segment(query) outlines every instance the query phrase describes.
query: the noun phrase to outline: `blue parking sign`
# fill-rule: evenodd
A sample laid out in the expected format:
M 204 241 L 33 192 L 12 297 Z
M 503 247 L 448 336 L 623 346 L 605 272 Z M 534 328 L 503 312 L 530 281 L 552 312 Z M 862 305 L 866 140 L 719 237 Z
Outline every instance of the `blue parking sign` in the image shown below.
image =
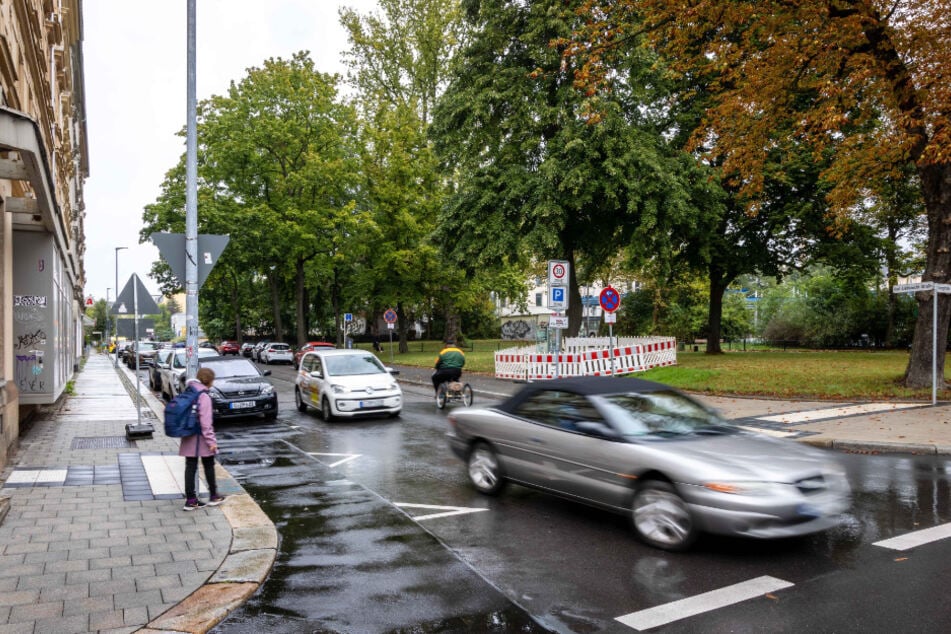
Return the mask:
M 351 322 L 353 321 L 353 317 L 352 313 L 345 313 L 344 317 L 344 321 L 347 322 Z
M 550 308 L 562 310 L 567 309 L 567 291 L 566 287 L 560 286 L 551 286 L 550 291 L 549 304 Z

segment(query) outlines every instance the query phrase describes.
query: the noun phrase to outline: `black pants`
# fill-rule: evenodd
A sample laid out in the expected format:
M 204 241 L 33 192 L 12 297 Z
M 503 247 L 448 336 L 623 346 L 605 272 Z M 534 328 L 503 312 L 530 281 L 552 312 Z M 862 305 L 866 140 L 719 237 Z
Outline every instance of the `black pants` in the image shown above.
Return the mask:
M 199 457 L 186 457 L 185 480 L 185 494 L 187 499 L 193 499 L 197 498 L 197 489 L 196 482 L 198 463 Z M 217 490 L 214 467 L 215 463 L 215 456 L 208 456 L 206 457 L 201 457 L 202 464 L 208 489 L 211 497 L 217 496 Z
M 444 382 L 457 380 L 461 377 L 462 369 L 460 368 L 443 368 L 436 371 L 432 376 L 432 381 L 434 386 L 434 390 L 438 390 L 439 385 Z

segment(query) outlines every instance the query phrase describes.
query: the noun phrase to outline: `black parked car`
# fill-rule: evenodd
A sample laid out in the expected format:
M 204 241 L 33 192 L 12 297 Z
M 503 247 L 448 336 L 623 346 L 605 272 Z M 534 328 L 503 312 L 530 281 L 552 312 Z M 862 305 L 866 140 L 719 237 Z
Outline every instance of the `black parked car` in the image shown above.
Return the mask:
M 265 377 L 271 374 L 269 370 L 262 373 L 255 364 L 242 357 L 219 357 L 200 358 L 198 366 L 212 369 L 215 374 L 214 386 L 208 391 L 212 398 L 214 421 L 263 414 L 266 419 L 275 420 L 278 414 L 278 405 L 277 394 L 271 384 Z

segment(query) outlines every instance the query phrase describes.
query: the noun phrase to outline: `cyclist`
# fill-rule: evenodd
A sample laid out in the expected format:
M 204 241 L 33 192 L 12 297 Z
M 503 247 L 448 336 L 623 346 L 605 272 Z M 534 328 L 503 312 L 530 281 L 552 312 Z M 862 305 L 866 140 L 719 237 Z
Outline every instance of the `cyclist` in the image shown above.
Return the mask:
M 432 380 L 434 388 L 437 392 L 440 384 L 447 381 L 457 381 L 461 376 L 462 370 L 465 364 L 465 356 L 463 352 L 452 339 L 447 339 L 435 362 L 435 371 L 432 376 Z

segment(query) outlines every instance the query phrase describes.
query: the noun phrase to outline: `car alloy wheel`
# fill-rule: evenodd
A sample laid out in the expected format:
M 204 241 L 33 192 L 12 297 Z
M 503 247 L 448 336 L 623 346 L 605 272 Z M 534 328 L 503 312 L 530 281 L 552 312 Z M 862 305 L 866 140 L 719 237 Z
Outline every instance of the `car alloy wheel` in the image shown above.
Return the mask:
M 632 505 L 632 520 L 635 531 L 644 542 L 654 547 L 670 551 L 685 551 L 696 539 L 697 531 L 687 505 L 669 482 L 657 480 L 646 480 L 635 493 Z
M 322 401 L 321 407 L 321 411 L 324 421 L 329 422 L 333 420 L 333 416 L 331 406 L 329 400 L 325 397 Z
M 307 404 L 303 401 L 302 395 L 299 389 L 295 389 L 295 401 L 297 408 L 299 412 L 306 412 L 308 408 Z
M 463 387 L 462 392 L 462 396 L 463 404 L 467 407 L 472 405 L 473 399 L 473 391 L 470 385 L 467 383 Z
M 487 495 L 496 495 L 501 491 L 505 483 L 503 472 L 496 453 L 488 444 L 480 442 L 475 445 L 469 454 L 467 462 L 469 479 L 478 491 Z

